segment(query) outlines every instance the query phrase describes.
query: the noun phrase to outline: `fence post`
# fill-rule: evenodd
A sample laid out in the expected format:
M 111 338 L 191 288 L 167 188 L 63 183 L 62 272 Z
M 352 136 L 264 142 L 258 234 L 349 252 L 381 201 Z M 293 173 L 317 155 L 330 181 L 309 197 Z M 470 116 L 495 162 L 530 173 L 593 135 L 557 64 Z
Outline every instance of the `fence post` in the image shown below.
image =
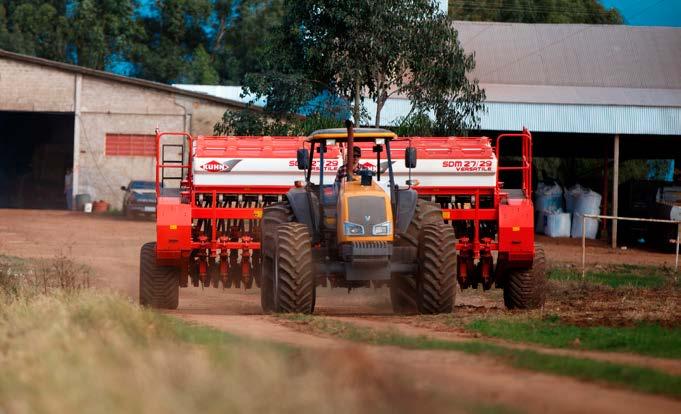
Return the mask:
M 681 223 L 680 221 L 678 225 L 676 228 L 676 262 L 674 265 L 674 270 L 677 274 L 679 271 L 679 244 L 681 244 L 681 240 L 679 240 L 681 237 Z
M 586 278 L 585 277 L 586 269 L 586 235 L 585 230 L 586 216 L 582 214 L 582 269 L 582 279 Z

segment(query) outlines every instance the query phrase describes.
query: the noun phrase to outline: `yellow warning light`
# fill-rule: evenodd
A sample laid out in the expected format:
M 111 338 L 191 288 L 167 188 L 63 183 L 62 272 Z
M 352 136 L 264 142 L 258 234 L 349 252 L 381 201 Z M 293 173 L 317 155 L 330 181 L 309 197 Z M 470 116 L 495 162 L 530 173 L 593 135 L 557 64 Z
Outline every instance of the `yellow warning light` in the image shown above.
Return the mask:
M 169 229 L 172 230 L 177 230 L 178 226 L 175 224 L 171 224 L 170 226 L 169 224 Z
M 451 216 L 449 211 L 443 211 L 442 214 L 444 220 L 446 220 L 450 219 L 450 215 Z
M 257 209 L 253 211 L 253 216 L 256 218 L 262 218 L 263 214 L 263 213 L 262 209 Z
M 518 232 L 520 231 L 520 227 L 518 226 L 513 226 L 512 229 L 513 232 Z

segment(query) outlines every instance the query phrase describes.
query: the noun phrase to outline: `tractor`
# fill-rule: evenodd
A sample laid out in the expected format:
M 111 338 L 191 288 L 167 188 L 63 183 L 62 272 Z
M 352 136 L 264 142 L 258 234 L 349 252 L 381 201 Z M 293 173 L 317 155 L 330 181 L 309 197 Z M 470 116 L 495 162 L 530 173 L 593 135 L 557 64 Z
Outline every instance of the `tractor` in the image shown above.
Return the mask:
M 392 132 L 381 129 L 356 129 L 349 120 L 346 129 L 327 129 L 313 132 L 307 142 L 310 147 L 297 150 L 297 167 L 305 173 L 304 180 L 296 181 L 295 186 L 287 192 L 285 201 L 264 207 L 260 238 L 262 245 L 261 302 L 264 312 L 291 313 L 310 313 L 314 311 L 317 285 L 352 289 L 364 287 L 388 285 L 394 312 L 434 314 L 452 312 L 455 297 L 456 243 L 453 226 L 445 224 L 440 206 L 420 199 L 408 179 L 405 186 L 397 185 L 394 177 L 390 143 L 398 137 Z M 368 143 L 378 166 L 382 164 L 382 157 L 384 153 L 386 170 L 381 181 L 381 168 L 374 170 L 360 167 L 354 172 L 355 143 Z M 345 173 L 340 177 L 327 170 L 329 160 L 325 156 L 331 146 L 345 152 Z M 404 159 L 407 170 L 416 167 L 416 148 L 406 147 Z
M 506 308 L 529 309 L 543 306 L 546 280 L 544 250 L 534 242 L 532 191 L 532 138 L 529 130 L 495 137 L 397 137 L 392 131 L 346 125 L 346 129 L 319 130 L 306 137 L 237 136 L 193 136 L 184 132 L 156 132 L 156 241 L 143 245 L 140 255 L 140 304 L 156 308 L 177 309 L 180 287 L 261 288 L 261 301 L 264 311 L 313 313 L 317 286 L 354 288 L 388 286 L 394 312 L 435 314 L 452 311 L 457 281 L 460 288 L 503 288 Z

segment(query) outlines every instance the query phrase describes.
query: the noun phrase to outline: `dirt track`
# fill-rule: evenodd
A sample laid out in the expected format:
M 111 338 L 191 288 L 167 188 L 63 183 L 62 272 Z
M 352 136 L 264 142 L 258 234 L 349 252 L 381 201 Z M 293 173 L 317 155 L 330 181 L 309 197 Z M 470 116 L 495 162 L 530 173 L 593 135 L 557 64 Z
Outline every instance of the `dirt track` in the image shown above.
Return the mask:
M 455 352 L 415 351 L 351 344 L 335 339 L 299 332 L 275 318 L 261 315 L 258 289 L 249 291 L 189 288 L 181 291 L 180 309 L 174 313 L 183 318 L 242 335 L 273 340 L 318 349 L 352 349 L 386 368 L 409 372 L 417 380 L 415 386 L 435 389 L 471 401 L 483 401 L 489 404 L 499 404 L 531 412 L 650 412 L 681 412 L 681 401 L 624 391 L 620 389 L 543 374 L 516 370 L 490 359 Z M 120 218 L 89 216 L 77 213 L 49 211 L 0 210 L 0 253 L 25 257 L 52 257 L 61 252 L 94 269 L 94 286 L 120 292 L 137 299 L 139 249 L 142 244 L 155 238 L 153 222 L 127 221 Z M 318 313 L 341 318 L 354 323 L 405 330 L 411 334 L 425 334 L 456 340 L 456 333 L 439 332 L 427 327 L 416 328 L 404 323 L 404 318 L 392 318 L 386 291 L 367 290 L 353 292 L 321 290 L 318 301 Z M 611 252 L 600 246 L 593 246 L 589 253 L 590 261 L 650 264 L 665 264 L 674 258 L 670 255 L 643 253 L 632 250 Z M 547 254 L 550 261 L 569 262 L 580 256 L 578 243 L 559 244 L 548 240 Z M 497 304 L 498 294 L 487 300 L 460 294 L 457 302 L 486 306 Z M 629 362 L 647 364 L 644 359 L 634 359 Z M 651 366 L 661 361 L 650 361 Z

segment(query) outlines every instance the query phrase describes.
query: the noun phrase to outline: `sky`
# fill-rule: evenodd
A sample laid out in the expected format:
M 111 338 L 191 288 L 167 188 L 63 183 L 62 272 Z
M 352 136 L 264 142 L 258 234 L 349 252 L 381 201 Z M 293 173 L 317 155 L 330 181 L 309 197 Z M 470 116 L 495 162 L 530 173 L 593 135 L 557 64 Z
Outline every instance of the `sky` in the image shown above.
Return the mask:
M 681 0 L 601 0 L 601 3 L 608 8 L 613 7 L 617 8 L 623 16 L 625 20 L 625 24 L 639 26 L 668 26 L 681 27 Z

